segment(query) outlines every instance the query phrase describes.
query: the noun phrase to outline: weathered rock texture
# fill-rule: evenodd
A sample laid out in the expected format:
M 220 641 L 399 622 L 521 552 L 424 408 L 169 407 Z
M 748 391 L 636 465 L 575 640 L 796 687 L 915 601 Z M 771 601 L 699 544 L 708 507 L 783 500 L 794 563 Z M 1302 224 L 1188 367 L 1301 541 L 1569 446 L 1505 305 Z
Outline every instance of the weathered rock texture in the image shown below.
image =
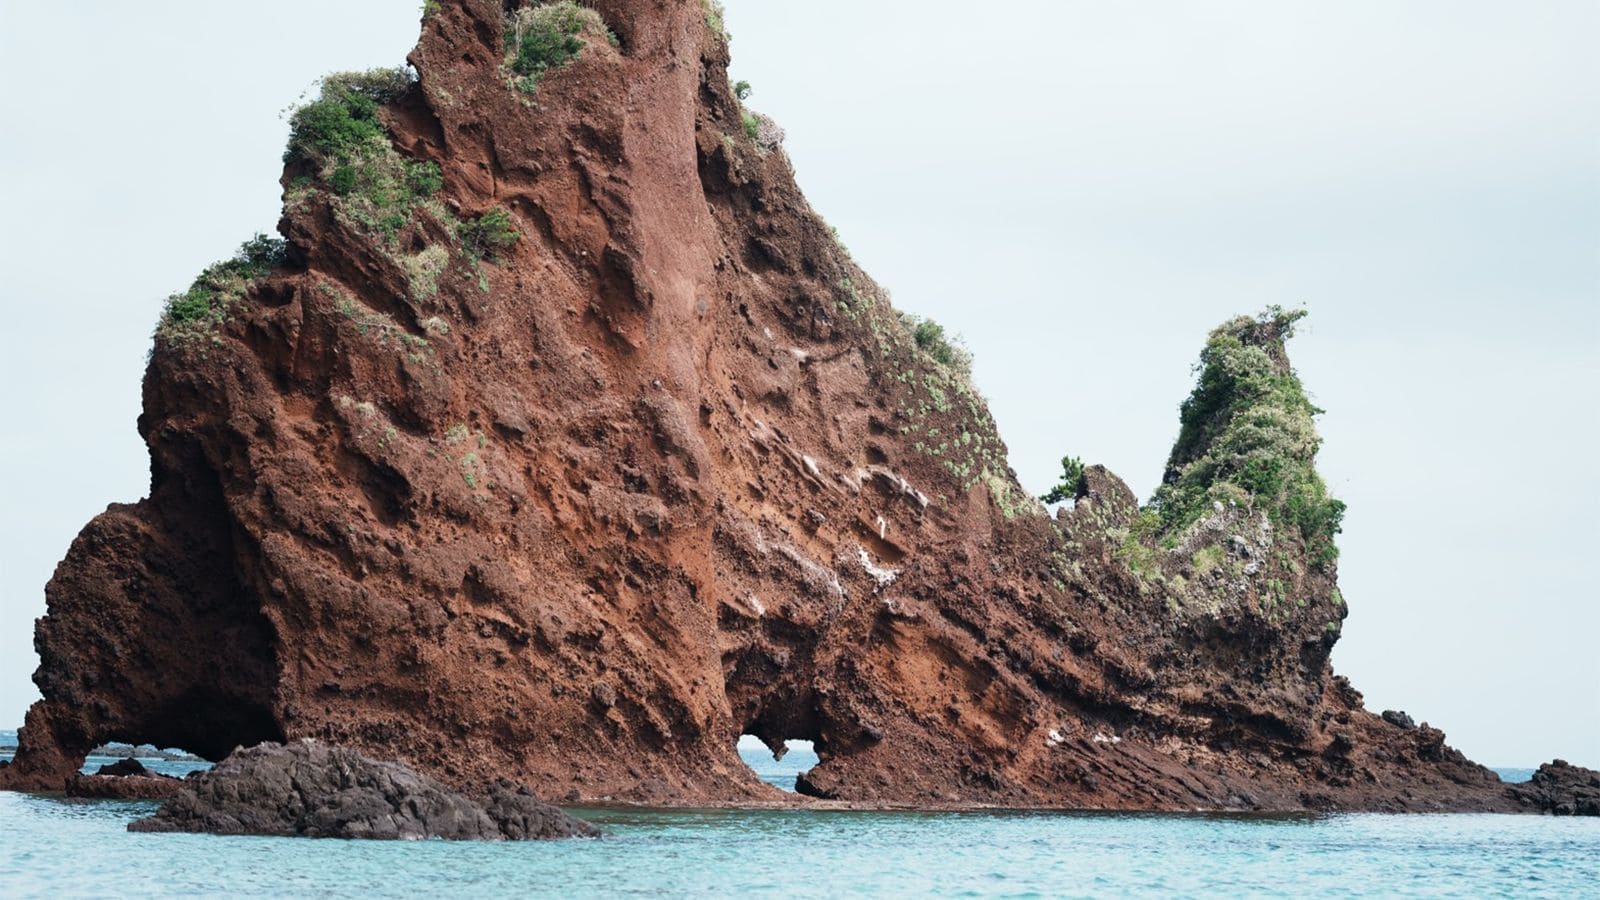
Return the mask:
M 597 836 L 596 829 L 534 798 L 530 791 L 496 784 L 485 799 L 475 800 L 450 791 L 442 785 L 399 764 L 373 761 L 355 752 L 304 741 L 289 745 L 265 744 L 235 752 L 212 770 L 193 776 L 154 816 L 131 823 L 130 832 L 193 832 L 219 834 L 364 839 L 526 840 Z
M 1574 766 L 1560 759 L 1539 767 L 1529 783 L 1516 785 L 1511 789 L 1516 799 L 1531 809 L 1556 815 L 1600 816 L 1600 771 Z
M 303 162 L 285 172 L 288 262 L 255 283 L 202 340 L 156 342 L 139 425 L 153 459 L 150 497 L 111 508 L 84 529 L 47 588 L 50 614 L 38 624 L 40 702 L 29 714 L 21 754 L 0 785 L 57 788 L 101 740 L 183 747 L 215 760 L 241 745 L 310 737 L 405 761 L 454 785 L 481 785 L 502 774 L 560 798 L 682 803 L 778 801 L 735 755 L 737 736 L 814 740 L 822 761 L 800 781 L 815 796 L 866 802 L 1171 809 L 1207 808 L 1518 809 L 1494 775 L 1444 745 L 1440 731 L 1384 722 L 1327 663 L 1344 613 L 1331 564 L 1313 565 L 1298 540 L 1244 507 L 1222 509 L 1170 550 L 1133 532 L 1137 501 L 1112 473 L 1091 468 L 1076 506 L 1055 521 L 1016 484 L 988 411 L 958 366 L 921 345 L 800 194 L 774 128 L 746 119 L 727 82 L 728 48 L 699 0 L 595 0 L 616 45 L 590 31 L 579 60 L 545 74 L 534 95 L 517 90 L 504 68 L 502 3 L 444 0 L 410 58 L 421 81 L 381 111 L 395 152 L 442 168 L 441 202 L 376 224 Z M 522 239 L 495 262 L 469 256 L 451 222 L 506 208 Z

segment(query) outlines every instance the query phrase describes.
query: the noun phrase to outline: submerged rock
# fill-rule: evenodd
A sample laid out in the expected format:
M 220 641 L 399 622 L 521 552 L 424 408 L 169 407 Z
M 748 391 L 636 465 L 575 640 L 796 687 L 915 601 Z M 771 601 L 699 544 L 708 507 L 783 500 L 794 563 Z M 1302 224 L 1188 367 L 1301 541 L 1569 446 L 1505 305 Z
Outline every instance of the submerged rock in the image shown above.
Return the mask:
M 595 828 L 535 798 L 529 789 L 497 784 L 480 800 L 459 794 L 399 763 L 374 761 L 356 752 L 307 740 L 288 745 L 266 744 L 237 751 L 211 770 L 192 777 L 154 816 L 131 823 L 130 832 L 174 832 L 357 839 L 527 840 L 599 836 Z
M 1565 760 L 1557 759 L 1540 767 L 1528 783 L 1511 786 L 1510 793 L 1527 808 L 1556 815 L 1600 816 L 1600 771 L 1571 765 Z

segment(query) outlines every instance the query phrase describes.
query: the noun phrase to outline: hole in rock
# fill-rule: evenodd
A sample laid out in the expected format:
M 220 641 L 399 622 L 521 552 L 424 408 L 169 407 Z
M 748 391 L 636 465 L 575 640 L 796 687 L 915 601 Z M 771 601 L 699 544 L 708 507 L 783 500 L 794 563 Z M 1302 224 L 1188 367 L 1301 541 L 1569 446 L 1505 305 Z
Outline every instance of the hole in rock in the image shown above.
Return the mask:
M 812 740 L 786 740 L 781 746 L 781 752 L 775 752 L 759 738 L 746 733 L 740 737 L 737 744 L 737 751 L 742 761 L 763 781 L 787 792 L 794 793 L 797 777 L 818 763 L 819 759 Z

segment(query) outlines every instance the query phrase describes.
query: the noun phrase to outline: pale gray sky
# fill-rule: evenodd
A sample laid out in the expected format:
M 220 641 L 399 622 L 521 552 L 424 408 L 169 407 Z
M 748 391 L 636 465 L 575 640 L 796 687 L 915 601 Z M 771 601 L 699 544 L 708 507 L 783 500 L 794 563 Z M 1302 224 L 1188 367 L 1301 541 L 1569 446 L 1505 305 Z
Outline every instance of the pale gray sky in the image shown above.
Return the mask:
M 728 0 L 736 76 L 754 82 L 753 106 L 779 119 L 804 189 L 898 304 L 965 333 L 1023 484 L 1042 492 L 1066 451 L 1113 467 L 1144 497 L 1155 487 L 1205 332 L 1228 316 L 1278 302 L 1313 310 L 1292 351 L 1307 385 L 1325 408 L 1323 473 L 1349 506 L 1340 572 L 1352 613 L 1333 659 L 1378 708 L 1399 707 L 1442 727 L 1467 754 L 1494 765 L 1532 764 L 1555 756 L 1600 765 L 1600 550 L 1600 129 L 1600 5 L 1590 0 L 1284 0 L 924 2 Z M 147 460 L 134 429 L 144 354 L 163 297 L 277 217 L 283 109 L 325 71 L 398 64 L 415 40 L 417 2 L 285 0 L 269 5 L 192 0 L 56 3 L 0 0 L 0 343 L 0 727 L 18 724 L 32 697 L 31 620 L 44 611 L 42 586 L 79 527 L 111 501 L 135 501 L 147 488 Z

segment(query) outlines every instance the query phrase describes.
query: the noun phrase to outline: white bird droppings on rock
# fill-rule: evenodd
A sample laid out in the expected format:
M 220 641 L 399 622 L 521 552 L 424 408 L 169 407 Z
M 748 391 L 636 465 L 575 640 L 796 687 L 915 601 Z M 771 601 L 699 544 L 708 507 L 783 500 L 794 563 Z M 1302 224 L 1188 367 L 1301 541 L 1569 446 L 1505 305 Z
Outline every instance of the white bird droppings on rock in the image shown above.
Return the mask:
M 858 557 L 863 568 L 874 580 L 879 590 L 891 585 L 900 575 L 900 571 L 878 566 L 874 562 L 866 549 L 858 547 Z

